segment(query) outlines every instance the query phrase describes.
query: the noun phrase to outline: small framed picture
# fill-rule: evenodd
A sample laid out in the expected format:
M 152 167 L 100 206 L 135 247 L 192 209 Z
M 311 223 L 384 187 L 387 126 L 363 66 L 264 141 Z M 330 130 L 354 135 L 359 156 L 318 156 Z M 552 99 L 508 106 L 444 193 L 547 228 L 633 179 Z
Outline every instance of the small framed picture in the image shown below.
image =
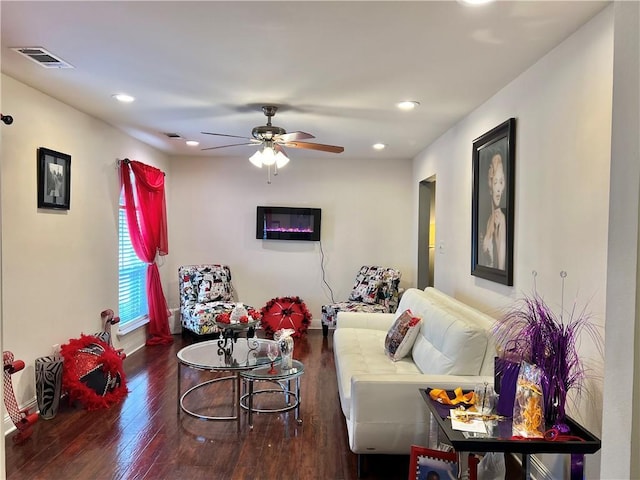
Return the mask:
M 41 147 L 37 150 L 37 160 L 38 164 L 37 173 L 38 190 L 37 197 L 37 204 L 38 208 L 69 210 L 70 206 L 71 156 L 67 154 Z
M 516 123 L 515 118 L 511 118 L 473 141 L 473 178 L 472 205 L 471 274 L 486 279 L 509 286 L 513 285 L 514 214 L 515 184 L 515 133 Z
M 413 480 L 453 480 L 459 478 L 467 478 L 470 480 L 477 480 L 477 469 L 478 459 L 472 454 L 468 456 L 467 477 L 459 476 L 458 454 L 454 451 L 447 452 L 439 450 L 430 449 L 422 446 L 412 445 L 410 452 L 410 459 L 409 478 Z

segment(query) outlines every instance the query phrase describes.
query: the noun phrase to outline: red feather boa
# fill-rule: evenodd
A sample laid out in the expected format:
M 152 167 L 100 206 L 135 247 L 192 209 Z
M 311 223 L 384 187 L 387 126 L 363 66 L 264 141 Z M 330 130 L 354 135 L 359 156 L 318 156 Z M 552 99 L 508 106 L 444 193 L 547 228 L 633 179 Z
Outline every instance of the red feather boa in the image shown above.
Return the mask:
M 93 336 L 83 335 L 77 339 L 71 339 L 68 343 L 61 346 L 61 354 L 64 360 L 63 377 L 63 387 L 68 393 L 71 401 L 77 400 L 83 404 L 87 410 L 94 410 L 104 408 L 108 408 L 124 399 L 128 393 L 123 365 L 122 358 L 113 347 Z M 119 384 L 102 395 L 86 385 L 80 378 L 87 373 L 87 367 L 95 367 L 101 365 L 103 372 L 117 378 L 119 375 Z M 102 353 L 98 356 L 80 351 L 93 345 L 101 347 Z

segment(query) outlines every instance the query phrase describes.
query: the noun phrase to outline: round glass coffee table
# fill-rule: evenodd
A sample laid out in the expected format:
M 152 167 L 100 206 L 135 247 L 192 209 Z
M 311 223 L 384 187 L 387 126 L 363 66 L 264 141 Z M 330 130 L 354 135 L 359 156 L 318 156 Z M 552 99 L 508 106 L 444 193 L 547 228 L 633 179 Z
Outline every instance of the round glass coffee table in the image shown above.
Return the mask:
M 212 340 L 196 343 L 183 348 L 177 353 L 178 365 L 178 414 L 181 410 L 189 415 L 203 420 L 222 421 L 229 421 L 236 420 L 238 429 L 240 429 L 241 410 L 240 403 L 240 372 L 271 363 L 267 355 L 267 344 L 276 342 L 272 340 L 253 338 L 222 338 L 217 340 Z M 196 391 L 222 381 L 232 381 L 233 414 L 225 416 L 210 415 L 203 412 L 202 407 L 190 406 L 187 399 L 190 397 L 194 398 L 193 404 L 197 404 Z M 201 371 L 214 372 L 231 372 L 229 376 L 219 377 L 200 382 L 186 390 L 182 394 L 183 372 L 184 368 Z
M 240 399 L 240 406 L 248 411 L 248 426 L 253 429 L 252 417 L 253 413 L 280 413 L 295 410 L 296 423 L 301 426 L 302 420 L 300 413 L 300 405 L 301 401 L 300 390 L 300 378 L 304 372 L 304 366 L 300 361 L 292 360 L 292 368 L 283 370 L 281 360 L 274 364 L 274 372 L 271 371 L 271 366 L 267 365 L 240 372 L 240 375 L 244 381 L 248 383 L 248 389 L 247 393 L 243 394 Z M 258 408 L 254 406 L 254 397 L 265 394 L 273 394 L 282 395 L 284 406 Z M 262 382 L 270 382 L 276 384 L 277 388 L 254 389 L 254 383 L 259 381 Z M 293 391 L 291 383 L 295 380 Z

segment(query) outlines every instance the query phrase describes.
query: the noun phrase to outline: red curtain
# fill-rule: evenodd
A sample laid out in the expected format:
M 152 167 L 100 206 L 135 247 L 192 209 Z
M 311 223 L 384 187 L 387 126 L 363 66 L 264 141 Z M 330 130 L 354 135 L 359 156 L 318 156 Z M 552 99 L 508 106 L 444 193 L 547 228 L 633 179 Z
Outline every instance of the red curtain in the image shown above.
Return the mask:
M 164 186 L 164 173 L 157 168 L 135 161 L 125 160 L 120 163 L 120 183 L 123 190 L 126 215 L 132 245 L 138 257 L 148 264 L 146 285 L 149 317 L 149 336 L 145 344 L 150 345 L 170 344 L 174 341 L 169 328 L 168 319 L 170 314 L 162 288 L 159 272 L 155 259 L 157 255 L 168 255 L 168 243 Z

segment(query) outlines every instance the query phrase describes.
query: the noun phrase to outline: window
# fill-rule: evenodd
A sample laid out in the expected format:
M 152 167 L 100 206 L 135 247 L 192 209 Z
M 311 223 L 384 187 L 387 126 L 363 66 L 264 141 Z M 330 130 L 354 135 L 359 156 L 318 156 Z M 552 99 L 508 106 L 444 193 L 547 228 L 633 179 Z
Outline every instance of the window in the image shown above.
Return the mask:
M 138 258 L 131 244 L 125 210 L 122 199 L 119 211 L 119 303 L 118 307 L 120 319 L 119 329 L 122 334 L 148 321 L 148 308 L 146 290 L 146 279 L 147 265 Z

